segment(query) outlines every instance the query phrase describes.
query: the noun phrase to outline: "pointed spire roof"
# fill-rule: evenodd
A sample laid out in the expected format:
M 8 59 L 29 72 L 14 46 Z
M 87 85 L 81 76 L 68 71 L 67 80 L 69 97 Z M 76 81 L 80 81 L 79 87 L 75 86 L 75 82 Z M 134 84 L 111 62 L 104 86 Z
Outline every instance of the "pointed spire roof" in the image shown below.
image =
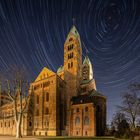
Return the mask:
M 80 36 L 74 24 L 72 27 L 73 28 L 71 28 L 66 40 L 66 43 L 72 35 L 74 38 L 75 36 L 76 40 L 77 38 L 81 47 L 81 41 Z
M 73 25 L 70 31 L 70 33 L 71 33 L 76 37 L 80 37 L 80 36 L 75 26 Z
M 90 60 L 87 54 L 83 62 L 83 64 L 85 64 L 92 65 Z

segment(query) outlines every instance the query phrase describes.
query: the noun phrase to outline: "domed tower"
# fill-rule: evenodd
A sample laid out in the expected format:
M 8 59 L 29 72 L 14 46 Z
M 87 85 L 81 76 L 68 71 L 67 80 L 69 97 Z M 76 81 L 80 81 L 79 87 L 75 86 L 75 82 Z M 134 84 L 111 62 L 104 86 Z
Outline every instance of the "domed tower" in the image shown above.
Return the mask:
M 69 115 L 70 105 L 70 101 L 72 97 L 78 95 L 78 91 L 80 86 L 81 77 L 82 63 L 82 50 L 80 36 L 75 26 L 73 25 L 66 39 L 64 46 L 64 79 L 66 83 L 66 87 L 67 105 L 67 126 L 69 126 Z

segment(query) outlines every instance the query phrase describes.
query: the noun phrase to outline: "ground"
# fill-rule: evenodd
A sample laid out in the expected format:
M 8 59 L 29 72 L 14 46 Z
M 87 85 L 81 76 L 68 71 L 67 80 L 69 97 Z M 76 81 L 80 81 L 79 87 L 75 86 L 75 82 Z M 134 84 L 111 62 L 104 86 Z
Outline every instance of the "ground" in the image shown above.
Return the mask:
M 126 140 L 124 139 L 115 139 L 112 137 L 93 137 L 95 138 L 91 137 L 34 137 L 32 136 L 24 137 L 20 139 L 16 139 L 15 137 L 11 136 L 0 136 L 0 140 Z M 140 140 L 139 137 L 137 137 L 133 140 Z
M 32 136 L 28 137 L 24 137 L 18 140 L 114 140 L 114 138 L 113 138 L 109 137 L 111 138 L 107 137 L 94 137 L 96 138 L 90 137 L 35 137 Z M 17 140 L 15 137 L 9 136 L 0 136 L 0 140 Z
M 14 138 L 16 137 L 10 136 L 0 136 L 0 140 L 17 140 L 19 139 Z M 38 140 L 37 138 L 33 137 L 25 137 L 23 138 L 19 140 Z

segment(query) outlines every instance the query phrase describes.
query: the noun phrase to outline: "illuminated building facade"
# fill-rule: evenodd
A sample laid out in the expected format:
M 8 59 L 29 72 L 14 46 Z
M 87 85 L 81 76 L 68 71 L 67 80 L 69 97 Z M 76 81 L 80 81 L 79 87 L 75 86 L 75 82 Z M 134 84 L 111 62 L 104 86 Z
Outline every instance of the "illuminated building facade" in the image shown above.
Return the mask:
M 96 90 L 96 85 L 93 72 L 93 68 L 90 60 L 88 56 L 86 56 L 82 62 L 82 48 L 80 36 L 75 26 L 72 26 L 64 44 L 64 65 L 59 67 L 56 73 L 52 71 L 45 67 L 43 69 L 37 77 L 34 82 L 30 84 L 31 89 L 29 92 L 32 96 L 26 113 L 22 120 L 22 135 L 38 135 L 55 136 L 59 135 L 80 136 L 89 136 L 104 135 L 105 128 L 106 124 L 106 98 L 102 95 Z M 14 118 L 9 116 L 14 113 L 13 112 L 12 104 L 8 103 L 9 104 L 2 105 L 0 109 L 4 117 L 0 119 L 0 134 L 4 134 L 15 135 L 16 128 L 15 127 Z M 28 110 L 33 110 L 29 112 Z

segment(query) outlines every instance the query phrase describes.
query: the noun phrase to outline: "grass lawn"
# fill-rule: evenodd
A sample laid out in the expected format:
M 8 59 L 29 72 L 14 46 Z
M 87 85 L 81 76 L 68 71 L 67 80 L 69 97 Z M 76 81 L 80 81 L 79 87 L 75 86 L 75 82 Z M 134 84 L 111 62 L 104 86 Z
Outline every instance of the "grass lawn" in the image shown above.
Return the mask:
M 67 137 L 59 136 L 57 137 L 49 137 L 43 138 L 39 138 L 37 139 L 44 140 L 116 140 L 112 137 Z

